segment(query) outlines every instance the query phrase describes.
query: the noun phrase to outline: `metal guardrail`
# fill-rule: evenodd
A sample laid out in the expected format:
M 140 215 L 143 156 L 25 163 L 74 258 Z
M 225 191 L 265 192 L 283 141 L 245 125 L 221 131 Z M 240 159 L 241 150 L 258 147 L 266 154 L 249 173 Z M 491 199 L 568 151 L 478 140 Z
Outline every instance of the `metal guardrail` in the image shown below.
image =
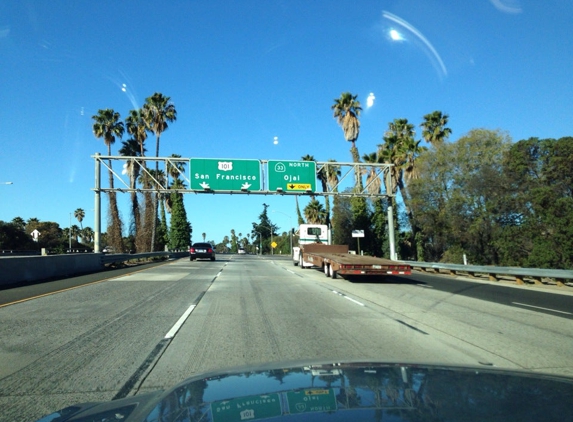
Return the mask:
M 103 265 L 116 263 L 123 262 L 140 259 L 152 258 L 156 257 L 179 258 L 183 257 L 188 256 L 189 251 L 170 251 L 166 252 L 153 252 L 143 253 L 129 254 L 125 253 L 117 254 L 102 254 L 101 260 Z
M 573 270 L 542 269 L 534 268 L 508 267 L 482 266 L 453 264 L 449 264 L 422 262 L 402 261 L 411 265 L 413 269 L 418 269 L 425 272 L 445 272 L 451 275 L 467 274 L 471 277 L 476 277 L 476 274 L 482 274 L 486 275 L 490 281 L 499 281 L 500 276 L 510 276 L 514 277 L 517 284 L 526 284 L 526 279 L 530 280 L 537 285 L 545 285 L 543 279 L 550 279 L 555 280 L 556 285 L 562 287 L 573 280 Z

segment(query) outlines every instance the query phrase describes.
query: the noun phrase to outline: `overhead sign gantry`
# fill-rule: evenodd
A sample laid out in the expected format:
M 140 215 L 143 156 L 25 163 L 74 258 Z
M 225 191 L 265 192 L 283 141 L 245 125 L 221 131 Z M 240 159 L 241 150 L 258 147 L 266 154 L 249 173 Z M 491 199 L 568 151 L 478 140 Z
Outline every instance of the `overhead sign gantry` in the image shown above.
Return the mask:
M 94 250 L 99 252 L 99 242 L 101 223 L 101 192 L 151 192 L 155 193 L 232 194 L 294 195 L 365 197 L 376 199 L 393 196 L 391 177 L 391 164 L 279 160 L 160 157 L 104 156 L 98 153 L 93 156 L 95 163 L 95 197 Z M 113 188 L 101 186 L 101 175 L 102 167 L 112 173 L 115 181 Z M 388 207 L 389 230 L 393 230 L 392 206 Z M 366 183 L 356 186 L 357 175 L 360 178 L 367 173 Z M 180 181 L 179 187 L 172 187 L 173 173 Z M 321 191 L 316 187 L 318 179 L 323 181 Z M 137 184 L 137 180 L 146 180 L 146 184 Z M 391 240 L 393 244 L 393 233 L 390 233 Z M 113 161 L 117 164 L 114 171 Z M 121 164 L 122 171 L 118 173 Z

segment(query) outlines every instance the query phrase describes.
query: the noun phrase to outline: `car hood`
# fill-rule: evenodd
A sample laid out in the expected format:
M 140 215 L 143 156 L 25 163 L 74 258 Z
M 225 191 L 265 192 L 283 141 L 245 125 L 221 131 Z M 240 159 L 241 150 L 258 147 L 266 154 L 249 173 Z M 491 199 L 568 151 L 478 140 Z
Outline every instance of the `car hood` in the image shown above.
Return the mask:
M 387 420 L 396 421 L 500 421 L 511 420 L 530 421 L 573 420 L 573 378 L 527 372 L 502 370 L 494 368 L 370 362 L 345 362 L 293 365 L 273 365 L 208 373 L 193 377 L 166 391 L 160 391 L 104 403 L 84 403 L 65 408 L 39 420 L 43 422 L 86 421 L 214 421 L 253 421 L 257 420 L 322 421 L 358 420 L 371 421 Z

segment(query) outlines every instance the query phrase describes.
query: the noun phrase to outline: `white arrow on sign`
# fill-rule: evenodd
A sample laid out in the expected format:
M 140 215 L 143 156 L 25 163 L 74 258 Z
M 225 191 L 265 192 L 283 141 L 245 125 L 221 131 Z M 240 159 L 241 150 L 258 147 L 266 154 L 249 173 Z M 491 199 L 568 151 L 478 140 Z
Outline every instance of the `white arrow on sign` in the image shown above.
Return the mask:
M 251 184 L 247 182 L 245 182 L 241 187 L 242 190 L 247 190 L 250 186 L 251 188 Z
M 204 182 L 200 183 L 200 186 L 204 189 L 210 189 L 210 187 L 208 183 Z
M 31 234 L 34 240 L 37 241 L 39 236 L 40 236 L 41 233 L 36 229 L 35 230 L 31 232 Z

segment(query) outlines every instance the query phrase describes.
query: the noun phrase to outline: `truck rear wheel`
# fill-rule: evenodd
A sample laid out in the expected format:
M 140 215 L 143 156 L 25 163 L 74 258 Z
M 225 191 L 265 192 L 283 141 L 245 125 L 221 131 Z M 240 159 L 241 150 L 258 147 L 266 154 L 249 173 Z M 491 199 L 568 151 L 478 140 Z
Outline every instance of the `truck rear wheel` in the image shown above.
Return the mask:
M 329 265 L 326 263 L 325 262 L 323 269 L 324 267 L 324 272 L 326 277 L 330 277 L 330 265 Z
M 303 258 L 302 255 L 302 253 L 299 258 L 299 267 L 300 265 L 301 269 L 305 269 L 304 264 Z
M 337 277 L 337 271 L 335 271 L 332 267 L 332 265 L 329 265 L 329 272 L 330 276 L 332 279 L 336 279 Z

